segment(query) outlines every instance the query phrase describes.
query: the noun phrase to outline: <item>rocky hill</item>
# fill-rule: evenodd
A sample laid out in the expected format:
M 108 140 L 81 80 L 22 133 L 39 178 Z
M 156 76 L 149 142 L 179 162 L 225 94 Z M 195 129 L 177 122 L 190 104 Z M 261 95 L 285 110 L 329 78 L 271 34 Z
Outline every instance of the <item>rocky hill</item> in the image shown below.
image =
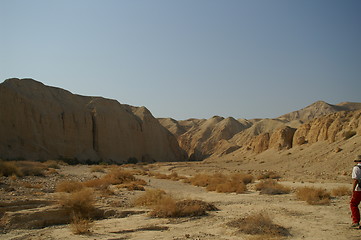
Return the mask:
M 159 123 L 145 107 L 134 107 L 121 104 L 117 101 L 100 97 L 92 97 L 80 96 L 59 88 L 50 87 L 31 79 L 10 79 L 0 84 L 0 158 L 7 159 L 75 159 L 79 161 L 104 161 L 120 163 L 130 161 L 181 161 L 186 159 L 185 153 L 179 146 L 175 137 Z
M 302 109 L 286 114 L 274 119 L 254 119 L 250 120 L 242 119 L 236 120 L 232 118 L 213 117 L 207 120 L 203 119 L 199 120 L 194 119 L 182 121 L 178 121 L 166 119 L 159 121 L 177 137 L 180 146 L 187 152 L 190 159 L 195 160 L 202 160 L 212 157 L 219 157 L 231 154 L 257 154 L 270 149 L 282 150 L 291 148 L 295 145 L 299 145 L 307 143 L 314 143 L 320 141 L 329 141 L 333 142 L 349 136 L 353 134 L 361 134 L 360 128 L 361 124 L 360 113 L 361 103 L 354 103 L 346 102 L 335 105 L 332 105 L 322 101 L 318 101 Z
M 141 161 L 145 162 L 162 161 L 203 160 L 208 158 L 240 155 L 258 154 L 270 149 L 279 151 L 308 143 L 310 144 L 322 141 L 333 142 L 361 134 L 360 125 L 361 103 L 344 102 L 336 105 L 332 105 L 322 101 L 316 102 L 302 109 L 286 114 L 274 119 L 235 119 L 231 117 L 226 118 L 215 116 L 209 119 L 191 119 L 180 121 L 168 118 L 155 119 L 147 108 L 121 104 L 114 100 L 97 97 L 80 96 L 59 88 L 50 87 L 31 79 L 9 79 L 0 85 L 0 158 L 9 159 L 75 159 L 79 161 L 103 161 L 123 163 Z
M 361 109 L 361 103 L 355 103 L 345 102 L 335 105 L 329 104 L 323 101 L 318 101 L 302 109 L 283 115 L 277 118 L 279 119 L 287 121 L 298 120 L 304 123 L 309 121 L 315 118 L 327 115 L 335 112 L 344 111 L 357 110 Z

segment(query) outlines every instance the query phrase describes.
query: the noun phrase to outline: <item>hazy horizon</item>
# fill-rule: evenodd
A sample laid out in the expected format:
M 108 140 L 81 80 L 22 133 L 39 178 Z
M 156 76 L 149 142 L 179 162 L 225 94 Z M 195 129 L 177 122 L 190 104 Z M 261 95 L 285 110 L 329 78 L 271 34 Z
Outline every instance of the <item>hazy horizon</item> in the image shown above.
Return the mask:
M 179 1 L 112 1 L 77 1 L 14 0 L 0 2 L 3 13 L 0 17 L 0 24 L 3 35 L 0 46 L 1 82 L 9 78 L 31 78 L 50 86 L 60 87 L 76 94 L 116 99 L 123 104 L 147 107 L 155 117 L 169 117 L 179 120 L 191 118 L 209 118 L 215 115 L 238 118 L 273 118 L 305 107 L 319 100 L 332 104 L 343 102 L 361 102 L 361 30 L 361 2 L 356 0 L 344 1 L 331 0 L 297 1 L 277 0 L 233 1 L 191 0 Z

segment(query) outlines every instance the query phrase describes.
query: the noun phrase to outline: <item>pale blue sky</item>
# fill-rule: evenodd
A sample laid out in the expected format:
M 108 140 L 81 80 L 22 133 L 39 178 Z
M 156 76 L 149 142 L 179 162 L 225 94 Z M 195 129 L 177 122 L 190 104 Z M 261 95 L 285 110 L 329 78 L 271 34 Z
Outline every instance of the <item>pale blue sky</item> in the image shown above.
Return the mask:
M 46 84 L 63 88 L 77 94 L 99 96 L 116 99 L 122 103 L 138 106 L 145 106 L 157 117 L 171 117 L 179 120 L 190 118 L 208 118 L 216 115 L 239 118 L 272 118 L 304 107 L 318 100 L 322 100 L 334 104 L 344 101 L 361 102 L 361 1 L 357 0 L 156 0 L 100 0 L 96 1 L 88 0 L 0 0 L 0 27 L 1 31 L 0 46 L 0 82 L 10 77 L 33 78 Z

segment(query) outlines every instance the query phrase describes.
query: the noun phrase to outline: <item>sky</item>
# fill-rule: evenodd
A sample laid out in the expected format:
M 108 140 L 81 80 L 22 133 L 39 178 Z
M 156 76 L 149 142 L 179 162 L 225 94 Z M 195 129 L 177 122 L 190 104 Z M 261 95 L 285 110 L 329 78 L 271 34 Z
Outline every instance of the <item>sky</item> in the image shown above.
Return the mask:
M 0 82 L 10 78 L 32 78 L 47 85 L 59 87 L 80 95 L 99 96 L 115 99 L 124 104 L 147 107 L 155 117 L 169 117 L 179 120 L 191 118 L 209 118 L 216 115 L 225 117 L 244 118 L 273 118 L 305 107 L 320 99 L 334 105 L 345 101 L 361 102 L 361 1 L 357 0 L 149 0 L 0 0 Z

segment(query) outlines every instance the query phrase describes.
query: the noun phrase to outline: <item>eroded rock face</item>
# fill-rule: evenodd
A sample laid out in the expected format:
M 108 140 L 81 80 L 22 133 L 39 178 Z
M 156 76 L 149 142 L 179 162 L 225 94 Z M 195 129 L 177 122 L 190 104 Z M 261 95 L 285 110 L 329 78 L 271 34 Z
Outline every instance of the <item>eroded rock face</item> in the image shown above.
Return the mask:
M 301 125 L 296 131 L 294 135 L 293 141 L 294 145 L 300 145 L 306 143 L 314 143 L 318 141 L 327 141 L 332 142 L 343 139 L 346 140 L 354 135 L 359 134 L 359 130 L 361 125 L 361 111 L 349 111 L 345 112 L 340 112 L 332 114 L 319 118 L 313 120 L 306 124 Z
M 185 154 L 179 147 L 174 136 L 157 121 L 146 108 L 139 108 L 123 105 L 116 101 L 99 97 L 88 97 L 76 95 L 62 89 L 46 86 L 39 82 L 29 79 L 9 79 L 0 85 L 0 158 L 11 159 L 50 159 L 69 158 L 81 161 L 102 161 L 125 162 L 131 159 L 151 161 L 180 161 L 185 160 Z
M 253 152 L 258 153 L 260 153 L 268 149 L 269 147 L 270 138 L 270 134 L 268 133 L 263 133 L 253 138 L 253 140 L 251 144 Z
M 270 138 L 269 148 L 273 148 L 279 150 L 285 149 L 289 149 L 292 147 L 293 143 L 293 137 L 296 130 L 296 129 L 287 126 L 279 129 L 278 129 L 274 132 L 272 134 Z
M 202 160 L 214 154 L 220 152 L 218 148 L 220 141 L 224 140 L 228 140 L 234 136 L 237 133 L 245 129 L 246 128 L 243 124 L 231 117 L 225 119 L 224 117 L 215 116 L 207 120 L 204 120 L 200 122 L 188 131 L 178 137 L 179 142 L 181 147 L 187 152 L 191 160 Z

